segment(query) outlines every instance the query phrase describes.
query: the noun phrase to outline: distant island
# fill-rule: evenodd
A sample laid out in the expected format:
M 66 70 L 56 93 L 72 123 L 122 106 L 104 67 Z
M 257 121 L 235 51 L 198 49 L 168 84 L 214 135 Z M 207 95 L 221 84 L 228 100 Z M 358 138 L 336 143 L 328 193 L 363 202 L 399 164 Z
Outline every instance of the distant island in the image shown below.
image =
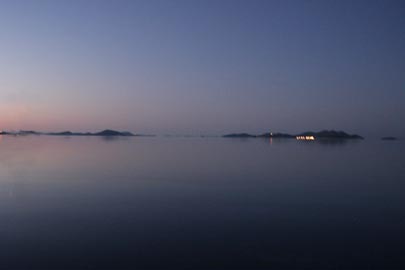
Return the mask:
M 94 133 L 88 132 L 83 133 L 77 132 L 66 131 L 60 132 L 41 132 L 28 130 L 23 130 L 15 132 L 8 131 L 4 131 L 0 132 L 0 135 L 39 135 L 60 136 L 101 136 L 105 137 L 114 136 L 147 136 L 145 135 L 136 135 L 130 132 L 126 131 L 121 131 L 123 132 L 107 129 L 102 131 Z
M 305 132 L 298 134 L 292 135 L 294 134 L 278 133 L 267 133 L 256 135 L 245 133 L 235 133 L 223 135 L 222 137 L 227 138 L 282 138 L 293 139 L 304 140 L 327 139 L 365 139 L 361 136 L 356 134 L 349 134 L 343 131 L 327 130 L 316 132 L 311 131 Z
M 283 138 L 288 139 L 307 140 L 324 139 L 322 140 L 333 139 L 365 139 L 361 136 L 356 134 L 349 134 L 343 131 L 327 130 L 316 132 L 310 131 L 297 134 L 278 133 L 274 133 L 270 132 L 257 135 L 246 133 L 234 133 L 223 135 L 221 137 L 228 138 Z M 127 137 L 131 136 L 144 137 L 152 137 L 156 135 L 134 134 L 127 131 L 119 131 L 108 129 L 102 131 L 93 133 L 91 132 L 74 132 L 70 131 L 54 132 L 42 132 L 30 130 L 10 131 L 0 131 L 0 135 L 12 135 L 16 136 L 33 135 L 63 136 L 92 136 L 111 137 L 116 136 Z M 382 140 L 395 140 L 398 138 L 392 137 L 383 137 Z
M 395 137 L 388 136 L 390 137 L 382 137 L 381 140 L 389 140 L 390 141 L 397 140 L 397 138 Z

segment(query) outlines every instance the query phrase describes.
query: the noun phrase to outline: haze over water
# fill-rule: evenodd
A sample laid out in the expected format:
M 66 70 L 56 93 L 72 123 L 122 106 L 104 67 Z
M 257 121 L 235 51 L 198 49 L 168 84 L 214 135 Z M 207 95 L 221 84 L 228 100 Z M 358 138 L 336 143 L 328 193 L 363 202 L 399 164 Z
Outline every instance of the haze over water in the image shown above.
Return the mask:
M 404 267 L 405 201 L 403 194 L 405 187 L 405 143 L 401 141 L 390 142 L 375 140 L 351 141 L 335 144 L 289 140 L 205 138 L 130 137 L 114 138 L 92 137 L 3 136 L 0 140 L 0 261 L 3 269 L 262 269 L 400 269 Z

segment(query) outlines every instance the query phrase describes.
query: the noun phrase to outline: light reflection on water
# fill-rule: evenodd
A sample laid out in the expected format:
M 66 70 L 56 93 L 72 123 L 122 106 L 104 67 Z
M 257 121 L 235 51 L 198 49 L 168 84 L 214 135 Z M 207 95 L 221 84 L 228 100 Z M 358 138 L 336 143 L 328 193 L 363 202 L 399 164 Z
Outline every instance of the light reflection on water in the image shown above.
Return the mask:
M 405 170 L 403 165 L 405 145 L 402 141 L 394 142 L 372 141 L 347 141 L 299 142 L 295 140 L 275 139 L 175 138 L 148 137 L 120 138 L 27 136 L 15 137 L 3 136 L 0 141 L 0 257 L 2 267 L 7 269 L 48 268 L 145 269 L 233 269 L 238 268 L 315 269 L 402 268 L 405 264 L 402 254 L 405 246 L 402 240 L 405 230 L 404 206 Z

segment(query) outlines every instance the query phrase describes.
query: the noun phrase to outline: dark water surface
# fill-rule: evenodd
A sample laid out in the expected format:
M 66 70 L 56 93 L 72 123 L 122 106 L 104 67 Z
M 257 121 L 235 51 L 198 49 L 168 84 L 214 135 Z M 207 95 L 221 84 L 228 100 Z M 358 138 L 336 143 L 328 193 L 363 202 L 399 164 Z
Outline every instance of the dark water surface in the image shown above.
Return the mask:
M 43 136 L 9 137 L 2 136 L 0 143 L 0 269 L 286 269 L 405 269 L 405 142 L 369 140 L 343 143 L 298 142 L 294 140 L 281 140 L 205 138 L 126 138 L 112 139 L 89 137 L 57 137 Z

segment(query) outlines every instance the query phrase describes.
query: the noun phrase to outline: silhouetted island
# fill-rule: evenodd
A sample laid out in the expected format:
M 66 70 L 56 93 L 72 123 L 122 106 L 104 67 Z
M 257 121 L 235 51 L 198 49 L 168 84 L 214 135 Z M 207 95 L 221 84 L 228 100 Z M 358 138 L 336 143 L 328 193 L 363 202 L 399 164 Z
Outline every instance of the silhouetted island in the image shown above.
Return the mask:
M 382 137 L 381 140 L 391 140 L 389 141 L 397 140 L 397 138 L 395 137 L 388 136 L 390 137 Z
M 304 138 L 321 139 L 365 139 L 361 136 L 356 134 L 349 134 L 343 131 L 327 130 L 317 132 L 309 131 L 294 135 L 290 134 L 282 133 L 266 133 L 259 135 L 254 135 L 246 133 L 235 133 L 224 135 L 222 137 L 229 138 L 291 138 L 289 139 L 296 138 Z
M 69 131 L 67 131 L 56 133 L 46 133 L 46 135 L 63 136 L 135 136 L 135 135 L 131 133 L 126 131 L 122 132 L 107 129 L 100 132 L 92 133 L 88 132 L 84 133 L 77 133 Z
M 4 131 L 0 132 L 0 135 L 39 135 L 60 136 L 106 136 L 104 137 L 111 136 L 138 136 L 126 131 L 121 131 L 123 132 L 112 130 L 107 129 L 102 131 L 94 133 L 86 132 L 84 133 L 67 131 L 59 132 L 48 132 L 26 131 L 23 130 L 15 132 Z
M 312 131 L 302 133 L 297 135 L 298 136 L 314 136 L 315 138 L 338 139 L 365 139 L 361 136 L 356 134 L 349 134 L 345 132 L 341 131 L 327 130 L 323 130 L 325 131 L 315 132 L 310 132 Z

